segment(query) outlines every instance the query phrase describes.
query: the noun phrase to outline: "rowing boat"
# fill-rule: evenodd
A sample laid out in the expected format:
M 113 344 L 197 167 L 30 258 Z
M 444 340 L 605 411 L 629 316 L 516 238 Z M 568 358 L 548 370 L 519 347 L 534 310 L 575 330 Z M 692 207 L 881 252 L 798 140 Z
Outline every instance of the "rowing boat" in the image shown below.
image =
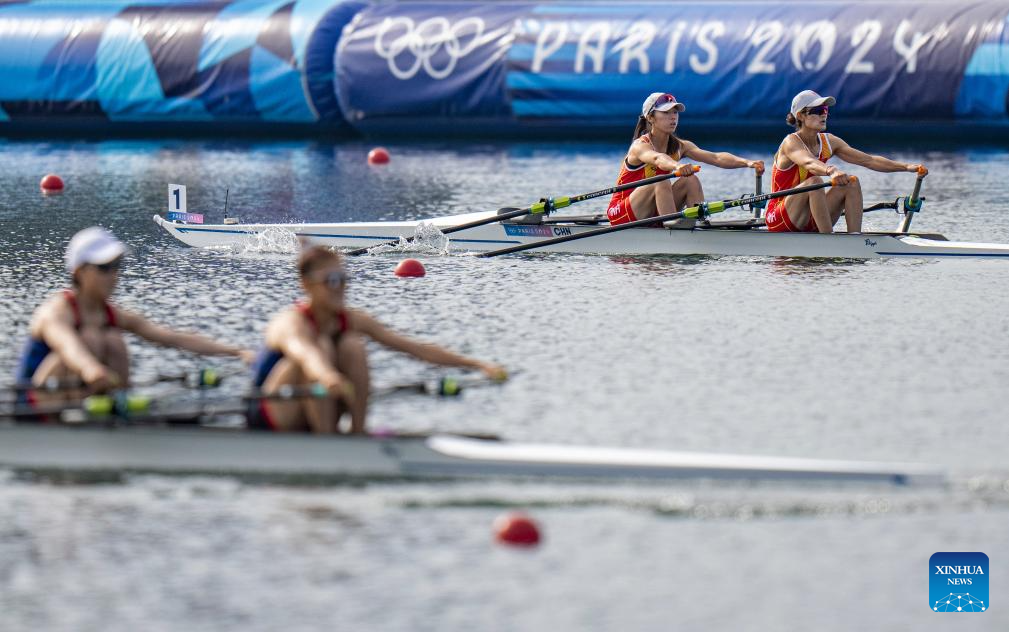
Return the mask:
M 203 473 L 321 480 L 347 478 L 424 478 L 551 477 L 611 479 L 680 479 L 684 478 L 817 480 L 833 482 L 870 482 L 935 485 L 945 480 L 941 471 L 921 465 L 668 451 L 661 450 L 518 443 L 491 438 L 446 434 L 423 435 L 325 436 L 256 432 L 230 427 L 81 424 L 33 424 L 0 422 L 0 468 L 32 472 L 97 473 L 145 472 L 175 474 Z
M 939 234 L 902 232 L 842 233 L 775 233 L 762 228 L 760 219 L 710 223 L 692 229 L 670 228 L 632 228 L 618 233 L 575 240 L 543 247 L 540 251 L 608 255 L 723 255 L 854 259 L 972 257 L 1009 258 L 1009 244 L 952 241 Z M 262 248 L 285 236 L 302 238 L 331 247 L 352 248 L 371 246 L 413 237 L 430 225 L 440 230 L 496 216 L 494 211 L 441 217 L 420 221 L 260 224 L 195 224 L 167 220 L 159 215 L 154 215 L 154 221 L 179 241 L 194 247 L 232 246 Z M 453 233 L 448 241 L 449 250 L 484 252 L 561 236 L 576 235 L 597 229 L 600 219 L 565 220 L 562 215 L 537 224 L 507 221 L 487 224 Z

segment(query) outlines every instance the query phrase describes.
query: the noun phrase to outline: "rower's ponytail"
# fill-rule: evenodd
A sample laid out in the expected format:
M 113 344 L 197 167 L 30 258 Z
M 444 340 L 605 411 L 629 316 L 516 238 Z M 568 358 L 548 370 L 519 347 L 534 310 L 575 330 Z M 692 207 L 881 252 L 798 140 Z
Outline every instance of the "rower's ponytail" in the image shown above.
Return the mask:
M 667 145 L 666 153 L 670 156 L 677 156 L 678 160 L 680 156 L 681 140 L 673 133 L 668 140 Z
M 649 125 L 647 119 L 644 115 L 640 115 L 638 120 L 632 137 L 632 141 L 636 140 L 649 129 Z
M 801 129 L 801 125 L 797 118 L 794 114 L 790 112 L 787 115 L 785 120 L 788 125 L 793 126 L 797 130 Z

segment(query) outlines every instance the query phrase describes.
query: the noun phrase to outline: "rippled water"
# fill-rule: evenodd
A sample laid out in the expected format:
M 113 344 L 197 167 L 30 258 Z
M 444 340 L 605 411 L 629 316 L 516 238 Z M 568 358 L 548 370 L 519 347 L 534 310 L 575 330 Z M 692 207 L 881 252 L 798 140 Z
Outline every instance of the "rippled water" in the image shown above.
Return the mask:
M 399 330 L 503 363 L 519 373 L 503 388 L 474 390 L 452 401 L 405 397 L 375 404 L 371 423 L 401 429 L 485 430 L 518 440 L 935 463 L 952 472 L 950 488 L 937 490 L 815 486 L 678 484 L 638 486 L 501 483 L 377 484 L 311 489 L 251 485 L 227 479 L 134 478 L 111 486 L 53 485 L 9 477 L 0 481 L 0 629 L 112 630 L 245 629 L 745 629 L 937 629 L 951 624 L 927 609 L 927 558 L 936 551 L 985 551 L 992 561 L 994 600 L 1009 551 L 1004 532 L 1009 498 L 1005 385 L 1009 380 L 1009 263 L 1001 261 L 816 262 L 752 258 L 541 256 L 482 259 L 419 252 L 429 276 L 406 280 L 391 275 L 400 253 L 353 258 L 350 300 Z M 169 240 L 149 218 L 164 208 L 168 181 L 189 185 L 189 209 L 217 222 L 229 189 L 229 210 L 246 221 L 405 219 L 525 205 L 543 196 L 570 195 L 610 186 L 622 148 L 592 144 L 393 145 L 390 166 L 368 167 L 365 145 L 106 142 L 0 144 L 5 189 L 0 198 L 0 372 L 10 375 L 34 304 L 64 284 L 61 253 L 73 231 L 96 222 L 110 227 L 135 249 L 121 276 L 118 303 L 166 323 L 253 346 L 267 318 L 297 295 L 291 252 L 193 250 Z M 914 227 L 965 240 L 1009 242 L 1003 192 L 1009 152 L 998 149 L 937 150 L 883 147 L 872 150 L 930 165 L 926 206 Z M 547 541 L 536 551 L 511 551 L 491 544 L 490 521 L 506 507 L 528 508 L 544 527 Z M 139 376 L 205 365 L 208 361 L 132 341 Z M 378 384 L 441 373 L 377 348 L 372 362 Z M 891 199 L 909 190 L 914 176 L 857 171 L 869 201 Z M 709 199 L 732 197 L 753 187 L 747 172 L 702 170 Z M 38 179 L 51 171 L 68 181 L 63 196 L 39 197 Z M 998 601 L 972 625 L 1003 630 L 1009 621 Z M 898 217 L 880 212 L 867 217 L 867 229 L 891 229 Z M 743 145 L 723 148 L 758 159 L 767 146 Z M 572 208 L 578 213 L 603 210 L 602 200 Z

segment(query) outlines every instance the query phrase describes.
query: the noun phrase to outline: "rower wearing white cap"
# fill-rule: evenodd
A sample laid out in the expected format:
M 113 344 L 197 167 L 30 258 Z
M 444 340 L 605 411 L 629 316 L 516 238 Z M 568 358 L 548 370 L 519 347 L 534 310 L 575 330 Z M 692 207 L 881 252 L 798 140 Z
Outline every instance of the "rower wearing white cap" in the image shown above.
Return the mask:
M 686 108 L 672 94 L 657 92 L 651 94 L 644 102 L 633 136 L 633 141 L 622 163 L 617 181 L 618 185 L 634 182 L 650 177 L 675 172 L 685 165 L 681 161 L 689 159 L 723 168 L 753 168 L 761 172 L 765 169 L 762 161 L 745 159 L 726 152 L 713 152 L 699 148 L 695 143 L 677 137 L 675 133 L 678 125 L 679 115 Z M 700 180 L 688 169 L 682 169 L 683 177 L 615 193 L 611 200 L 607 215 L 611 224 L 621 224 L 658 215 L 674 213 L 689 205 L 701 204 L 705 199 Z M 693 219 L 679 221 L 685 227 L 693 226 Z
M 776 232 L 811 232 L 832 233 L 834 224 L 844 213 L 848 232 L 860 232 L 862 225 L 862 193 L 857 179 L 850 177 L 835 166 L 825 164 L 833 155 L 847 162 L 881 172 L 918 171 L 920 167 L 927 173 L 922 165 L 898 162 L 881 156 L 868 154 L 852 147 L 840 138 L 825 132 L 829 110 L 837 102 L 833 96 L 823 97 L 811 90 L 805 90 L 794 96 L 786 122 L 797 129 L 784 139 L 774 157 L 772 172 L 772 192 L 820 182 L 822 177 L 829 177 L 839 186 L 778 198 L 769 202 L 765 218 L 768 230 Z
M 17 369 L 16 381 L 41 386 L 51 379 L 64 380 L 76 377 L 93 392 L 130 384 L 129 356 L 121 331 L 128 331 L 157 344 L 207 354 L 237 356 L 250 363 L 255 355 L 251 351 L 220 343 L 196 334 L 178 332 L 153 323 L 140 315 L 114 306 L 108 302 L 116 286 L 121 260 L 129 249 L 107 230 L 92 226 L 74 235 L 65 251 L 65 263 L 72 280 L 72 287 L 52 295 L 35 310 L 29 325 L 29 337 Z M 28 393 L 27 399 L 33 402 L 42 396 L 50 400 L 59 396 Z M 71 397 L 69 390 L 62 396 Z

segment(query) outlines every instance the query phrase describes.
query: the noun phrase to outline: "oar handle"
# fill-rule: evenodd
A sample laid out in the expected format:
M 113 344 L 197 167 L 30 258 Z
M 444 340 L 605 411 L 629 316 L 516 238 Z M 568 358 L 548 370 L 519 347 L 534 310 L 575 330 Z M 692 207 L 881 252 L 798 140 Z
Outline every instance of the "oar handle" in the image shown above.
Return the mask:
M 762 193 L 762 178 L 764 171 L 763 161 L 759 161 L 755 169 L 755 195 L 759 197 Z M 760 218 L 762 213 L 762 209 L 766 207 L 766 202 L 762 201 L 763 202 L 757 202 L 750 205 L 753 211 L 754 218 Z
M 911 207 L 916 207 L 918 206 L 920 191 L 923 180 L 927 174 L 927 169 L 923 166 L 919 166 L 917 170 L 917 176 L 913 190 L 909 199 Z
M 917 170 L 917 176 L 913 190 L 910 196 L 904 199 L 903 208 L 903 218 L 898 228 L 898 232 L 905 233 L 909 232 L 912 219 L 915 213 L 921 210 L 921 202 L 920 191 L 924 177 L 927 175 L 928 171 L 924 166 L 919 166 Z

